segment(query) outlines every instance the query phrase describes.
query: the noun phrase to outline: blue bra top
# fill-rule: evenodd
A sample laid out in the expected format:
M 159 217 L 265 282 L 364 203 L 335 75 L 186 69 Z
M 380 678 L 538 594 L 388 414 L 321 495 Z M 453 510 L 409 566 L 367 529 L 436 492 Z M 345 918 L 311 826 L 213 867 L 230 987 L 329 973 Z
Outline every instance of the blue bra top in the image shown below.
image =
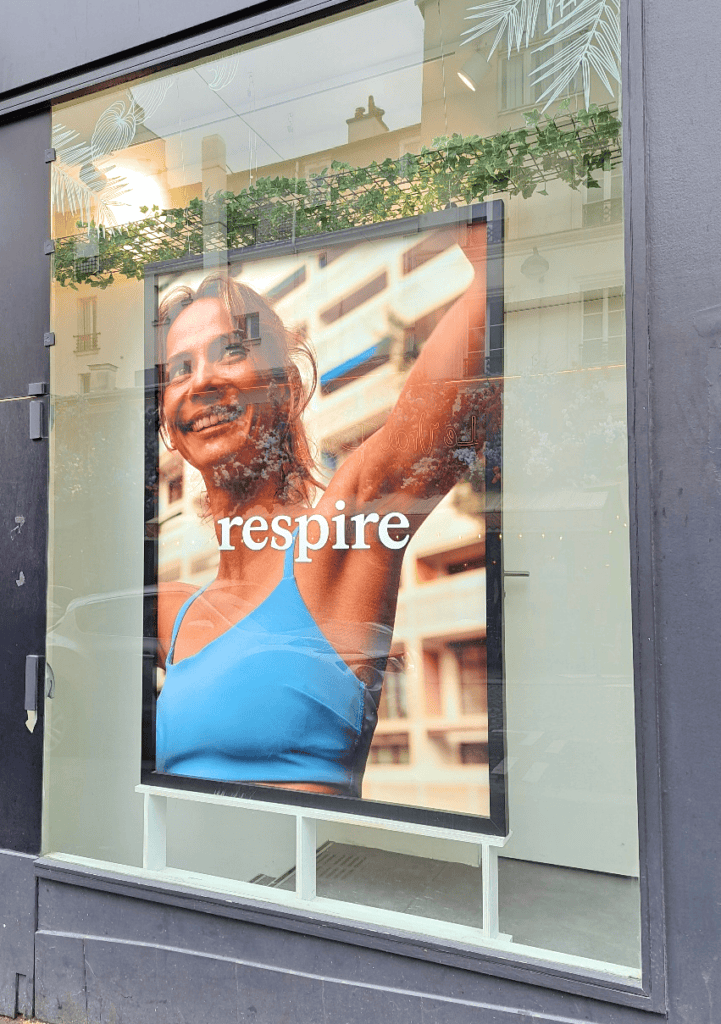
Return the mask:
M 346 795 L 360 796 L 362 777 L 376 722 L 382 672 L 375 668 L 374 681 L 365 686 L 333 648 L 312 617 L 299 592 L 293 570 L 294 542 L 285 554 L 283 578 L 259 606 L 195 654 L 175 664 L 173 658 L 178 631 L 188 607 L 206 588 L 197 591 L 182 605 L 174 625 L 163 687 L 156 706 L 156 769 L 161 772 L 223 781 L 274 782 L 304 782 L 330 785 Z M 392 631 L 382 627 L 379 656 L 373 662 L 385 666 Z

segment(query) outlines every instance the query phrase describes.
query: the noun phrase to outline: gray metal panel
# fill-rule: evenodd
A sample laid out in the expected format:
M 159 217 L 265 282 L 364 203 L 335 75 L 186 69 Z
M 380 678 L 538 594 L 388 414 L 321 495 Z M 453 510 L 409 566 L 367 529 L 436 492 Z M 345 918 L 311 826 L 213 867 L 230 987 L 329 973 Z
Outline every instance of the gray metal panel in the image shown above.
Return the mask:
M 86 969 L 84 951 L 84 938 L 76 936 L 58 936 L 39 933 L 36 937 L 35 990 L 35 1012 L 43 1021 L 73 1024 L 87 1024 Z
M 691 9 L 668 0 L 645 4 L 645 95 L 647 166 L 646 233 L 648 280 L 647 300 L 651 365 L 651 451 L 654 495 L 647 515 L 653 526 L 655 596 L 660 735 L 669 1008 L 672 1024 L 715 1024 L 721 1016 L 721 875 L 718 864 L 721 830 L 718 810 L 721 769 L 721 691 L 718 684 L 721 647 L 719 584 L 721 577 L 721 308 L 721 207 L 718 196 L 718 170 L 721 151 L 721 126 L 717 114 L 721 92 L 716 41 L 721 33 L 721 7 L 713 0 L 699 0 Z
M 41 702 L 34 734 L 26 730 L 24 706 L 25 660 L 27 654 L 45 655 L 45 635 L 48 441 L 29 439 L 29 384 L 48 380 L 49 358 L 41 339 L 49 320 L 49 261 L 41 252 L 49 230 L 48 206 L 49 170 L 43 159 L 50 131 L 50 113 L 42 113 L 0 128 L 0 324 L 2 328 L 2 360 L 0 367 L 0 608 L 0 763 L 0 847 L 33 854 L 40 850 L 43 715 Z
M 30 853 L 40 852 L 43 726 L 43 707 L 40 701 L 36 730 L 31 734 L 25 726 L 25 661 L 28 654 L 45 654 L 46 550 L 47 522 L 47 440 L 33 441 L 29 439 L 29 399 L 0 401 L 0 607 L 2 611 L 0 618 L 0 847 Z M 23 351 L 18 351 L 14 363 L 22 365 Z
M 639 1018 L 628 1010 L 597 1006 L 576 1000 L 550 1009 L 547 999 L 539 1000 L 537 992 L 526 990 L 526 1005 L 520 1006 L 500 995 L 503 1002 L 476 1001 L 461 983 L 443 999 L 404 988 L 403 960 L 386 958 L 384 976 L 371 983 L 340 982 L 327 974 L 333 960 L 323 959 L 310 977 L 284 968 L 268 968 L 256 960 L 254 948 L 248 951 L 253 961 L 224 958 L 210 959 L 180 950 L 57 935 L 38 935 L 38 1013 L 51 1024 L 145 1024 L 151 1019 L 161 1024 L 207 1020 L 246 1022 L 250 1024 L 357 1024 L 364 1021 L 391 1021 L 395 1024 L 525 1024 L 591 1022 L 630 1024 Z M 45 984 L 64 995 L 45 997 Z M 281 938 L 287 960 L 292 956 L 288 941 Z M 82 993 L 76 990 L 81 978 L 86 987 Z M 294 937 L 295 944 L 303 943 L 302 937 Z
M 20 1013 L 30 1016 L 33 1010 L 32 999 L 34 961 L 35 893 L 36 884 L 34 866 L 34 859 L 30 856 L 0 849 L 0 1013 L 13 1017 Z
M 0 289 L 0 322 L 2 359 L 0 363 L 0 397 L 28 396 L 28 383 L 48 379 L 48 352 L 43 343 L 43 335 L 49 328 L 49 291 L 50 257 L 43 256 L 43 245 L 49 237 L 49 166 L 44 161 L 44 152 L 49 143 L 51 129 L 49 113 L 41 113 L 17 122 L 0 126 Z
M 643 976 L 651 994 L 652 1005 L 659 1010 L 666 1007 L 664 896 L 661 833 L 661 797 L 658 770 L 660 754 L 657 711 L 659 697 L 656 673 L 656 634 L 653 584 L 654 558 L 651 530 L 651 513 L 654 485 L 649 443 L 651 428 L 649 405 L 650 377 L 648 335 L 648 288 L 646 230 L 647 159 L 645 117 L 643 7 L 639 2 L 628 4 L 624 40 L 624 101 L 623 136 L 626 225 L 625 253 L 626 271 L 627 369 L 630 384 L 628 397 L 631 567 L 638 779 L 642 960 Z
M 210 1018 L 219 1021 L 251 1021 L 255 1024 L 280 1024 L 301 1021 L 305 1024 L 328 1024 L 334 1018 L 324 1014 L 323 984 L 322 980 L 250 966 L 228 958 L 211 958 L 168 947 L 150 951 L 147 947 L 129 944 L 120 948 L 113 941 L 85 939 L 88 1021 L 111 1021 L 114 1008 L 124 1024 L 146 1024 L 151 1019 L 159 1024 L 175 1024 L 178 1020 L 193 1022 Z M 149 953 L 153 959 L 152 984 L 138 986 L 138 977 L 147 976 L 147 964 Z

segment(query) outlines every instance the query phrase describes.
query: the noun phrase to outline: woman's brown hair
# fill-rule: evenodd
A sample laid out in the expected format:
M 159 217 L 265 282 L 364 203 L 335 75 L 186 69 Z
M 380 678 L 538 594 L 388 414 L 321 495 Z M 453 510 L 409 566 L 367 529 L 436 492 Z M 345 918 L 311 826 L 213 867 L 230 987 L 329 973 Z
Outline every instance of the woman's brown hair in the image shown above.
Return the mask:
M 318 376 L 314 353 L 305 339 L 288 331 L 267 300 L 248 286 L 238 282 L 228 275 L 216 272 L 205 278 L 195 290 L 186 285 L 177 286 L 160 303 L 157 319 L 157 343 L 160 380 L 160 400 L 159 407 L 161 432 L 167 434 L 162 398 L 166 382 L 167 338 L 170 328 L 184 309 L 199 299 L 212 298 L 219 300 L 228 313 L 238 339 L 250 346 L 260 344 L 264 362 L 268 365 L 268 398 L 275 408 L 274 429 L 276 450 L 274 461 L 280 477 L 277 492 L 278 497 L 286 501 L 311 501 L 315 488 L 324 486 L 315 478 L 315 468 L 302 418 L 317 384 Z M 259 337 L 249 336 L 249 325 L 257 323 Z M 301 373 L 299 363 L 305 363 L 309 373 L 306 381 Z

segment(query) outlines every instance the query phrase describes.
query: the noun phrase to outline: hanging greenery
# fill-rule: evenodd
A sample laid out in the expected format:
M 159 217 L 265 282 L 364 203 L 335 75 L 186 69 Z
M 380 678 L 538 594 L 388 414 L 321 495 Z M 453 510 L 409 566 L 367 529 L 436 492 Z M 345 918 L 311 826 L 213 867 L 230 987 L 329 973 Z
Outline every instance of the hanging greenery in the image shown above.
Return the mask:
M 262 178 L 238 193 L 224 192 L 191 201 L 186 208 L 162 210 L 154 206 L 142 220 L 114 228 L 79 222 L 80 234 L 56 240 L 54 274 L 59 284 L 72 287 L 81 282 L 105 289 L 118 275 L 142 280 L 146 264 L 178 259 L 214 248 L 231 249 L 322 234 L 485 200 L 490 195 L 505 194 L 527 198 L 537 191 L 546 195 L 545 184 L 560 179 L 574 189 L 599 187 L 593 173 L 620 163 L 620 122 L 609 108 L 592 107 L 576 113 L 544 118 L 537 110 L 526 116 L 527 126 L 488 137 L 455 135 L 434 140 L 433 146 L 412 154 L 357 168 L 336 161 L 320 175 L 306 179 L 284 177 Z M 211 229 L 210 224 L 223 223 L 222 231 Z

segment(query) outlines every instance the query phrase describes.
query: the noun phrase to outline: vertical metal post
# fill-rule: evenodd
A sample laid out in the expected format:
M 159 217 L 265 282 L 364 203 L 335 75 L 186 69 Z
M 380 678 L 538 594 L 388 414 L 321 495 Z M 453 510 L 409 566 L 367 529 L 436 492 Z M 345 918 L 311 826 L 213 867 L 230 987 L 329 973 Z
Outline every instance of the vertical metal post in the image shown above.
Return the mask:
M 315 818 L 307 818 L 300 813 L 296 819 L 296 893 L 299 898 L 305 900 L 313 900 L 316 896 L 316 870 L 317 824 Z
M 166 837 L 167 797 L 145 793 L 144 798 L 143 867 L 148 870 L 161 871 L 167 867 L 167 844 Z
M 499 934 L 498 879 L 498 848 L 484 842 L 481 847 L 483 914 L 483 935 L 488 938 L 497 938 Z

